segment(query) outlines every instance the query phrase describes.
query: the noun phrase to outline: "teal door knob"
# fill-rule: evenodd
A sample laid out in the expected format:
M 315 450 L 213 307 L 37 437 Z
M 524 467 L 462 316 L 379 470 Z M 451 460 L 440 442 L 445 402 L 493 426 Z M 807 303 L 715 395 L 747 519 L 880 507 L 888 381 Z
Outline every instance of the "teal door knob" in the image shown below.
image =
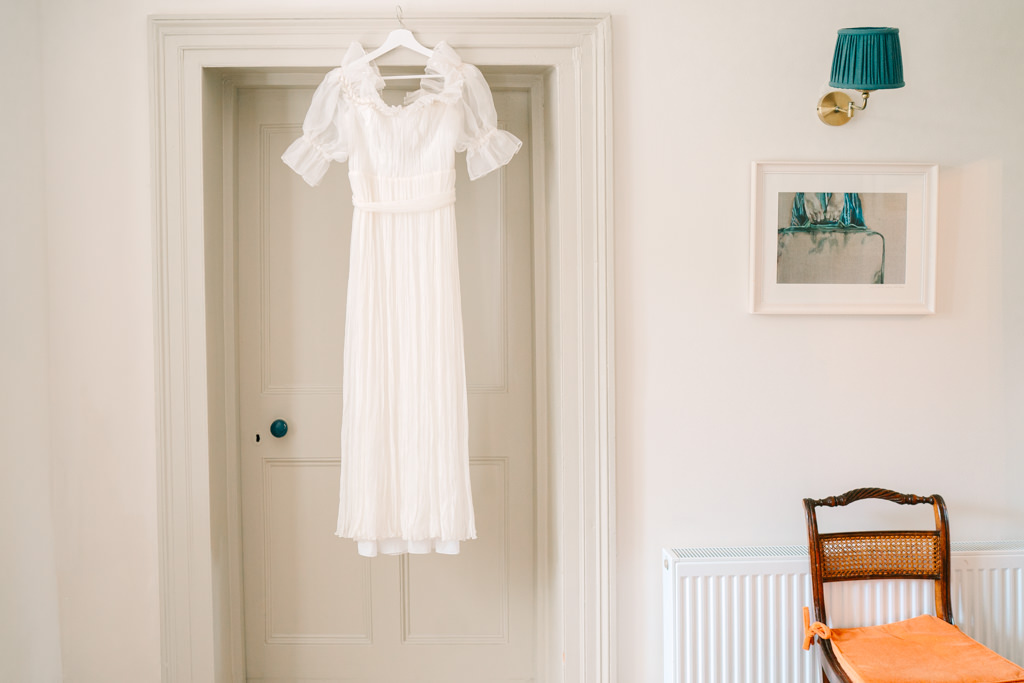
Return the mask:
M 288 425 L 286 421 L 282 419 L 277 419 L 270 425 L 270 430 L 273 437 L 280 438 L 286 435 L 288 430 Z

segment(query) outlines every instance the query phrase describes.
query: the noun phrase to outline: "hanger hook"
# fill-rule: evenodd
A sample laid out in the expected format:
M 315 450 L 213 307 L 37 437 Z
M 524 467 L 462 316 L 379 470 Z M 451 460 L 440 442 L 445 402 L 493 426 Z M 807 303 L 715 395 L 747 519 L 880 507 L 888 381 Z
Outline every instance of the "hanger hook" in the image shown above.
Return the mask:
M 402 28 L 407 28 L 403 21 L 403 13 L 401 5 L 396 5 L 395 13 L 396 19 Z

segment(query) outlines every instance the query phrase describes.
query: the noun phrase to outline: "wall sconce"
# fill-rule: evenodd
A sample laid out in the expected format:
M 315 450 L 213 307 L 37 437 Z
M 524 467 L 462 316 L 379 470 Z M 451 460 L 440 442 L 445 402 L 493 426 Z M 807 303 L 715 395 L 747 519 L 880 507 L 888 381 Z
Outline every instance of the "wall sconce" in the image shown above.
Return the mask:
M 898 28 L 870 28 L 864 27 L 839 29 L 829 83 L 830 87 L 858 90 L 862 91 L 862 103 L 858 106 L 843 92 L 833 91 L 826 94 L 818 102 L 817 113 L 822 122 L 834 126 L 843 125 L 852 118 L 855 110 L 866 109 L 870 92 L 879 89 L 892 89 L 904 87 L 901 51 Z

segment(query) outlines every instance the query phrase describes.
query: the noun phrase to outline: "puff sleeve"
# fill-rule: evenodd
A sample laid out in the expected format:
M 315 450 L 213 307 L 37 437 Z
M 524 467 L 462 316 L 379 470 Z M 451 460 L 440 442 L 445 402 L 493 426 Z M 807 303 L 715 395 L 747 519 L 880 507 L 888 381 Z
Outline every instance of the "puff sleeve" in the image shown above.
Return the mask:
M 303 134 L 291 144 L 282 156 L 282 160 L 297 173 L 311 186 L 318 185 L 332 161 L 345 162 L 348 157 L 345 116 L 346 104 L 341 96 L 342 80 L 341 67 L 328 73 L 316 90 L 302 127 Z
M 463 64 L 461 68 L 463 73 L 463 92 L 464 122 L 455 147 L 457 152 L 465 151 L 468 173 L 472 181 L 508 163 L 520 148 L 523 142 L 507 131 L 497 128 L 497 116 L 491 92 L 480 70 L 471 64 Z

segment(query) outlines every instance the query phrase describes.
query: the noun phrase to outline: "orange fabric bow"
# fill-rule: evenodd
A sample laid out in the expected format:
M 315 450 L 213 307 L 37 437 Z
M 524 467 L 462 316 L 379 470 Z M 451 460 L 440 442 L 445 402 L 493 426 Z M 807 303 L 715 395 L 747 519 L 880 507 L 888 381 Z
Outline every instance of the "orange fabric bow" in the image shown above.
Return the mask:
M 812 642 L 815 635 L 825 639 L 831 639 L 831 629 L 826 625 L 817 621 L 812 624 L 810 622 L 809 608 L 804 605 L 803 610 L 804 638 L 803 643 L 803 650 L 809 650 Z

